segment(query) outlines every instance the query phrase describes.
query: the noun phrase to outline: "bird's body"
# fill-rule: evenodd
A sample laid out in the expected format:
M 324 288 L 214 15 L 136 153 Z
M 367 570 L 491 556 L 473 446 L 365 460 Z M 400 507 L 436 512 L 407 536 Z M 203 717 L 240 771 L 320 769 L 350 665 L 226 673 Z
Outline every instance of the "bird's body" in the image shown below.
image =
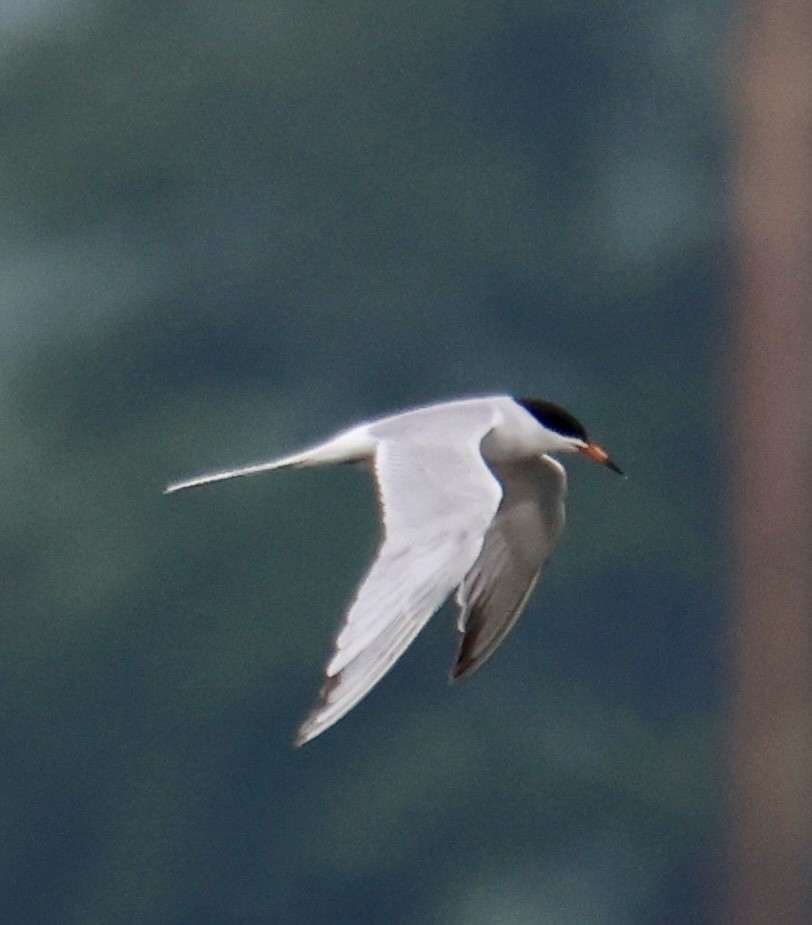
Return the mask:
M 565 469 L 548 454 L 577 451 L 618 471 L 602 449 L 590 442 L 581 423 L 555 404 L 540 400 L 493 396 L 433 404 L 361 424 L 305 451 L 265 463 L 205 475 L 169 485 L 167 492 L 274 469 L 361 462 L 369 465 L 376 481 L 383 525 L 383 537 L 375 559 L 362 582 L 338 632 L 319 702 L 298 731 L 297 745 L 310 740 L 341 718 L 372 689 L 410 644 L 422 627 L 456 589 L 461 642 L 452 677 L 470 675 L 493 653 L 520 616 L 564 523 Z

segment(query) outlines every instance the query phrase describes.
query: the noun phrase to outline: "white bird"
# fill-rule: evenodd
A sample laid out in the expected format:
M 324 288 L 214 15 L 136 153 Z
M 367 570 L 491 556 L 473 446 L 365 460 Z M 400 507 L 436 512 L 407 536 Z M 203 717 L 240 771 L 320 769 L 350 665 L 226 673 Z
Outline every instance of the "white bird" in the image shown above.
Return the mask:
M 357 704 L 394 665 L 429 619 L 455 590 L 461 640 L 451 679 L 469 676 L 493 654 L 522 612 L 565 522 L 566 470 L 549 454 L 577 452 L 620 473 L 604 449 L 590 441 L 583 424 L 557 404 L 544 400 L 499 395 L 433 404 L 357 425 L 312 448 L 279 459 L 200 476 L 168 485 L 166 493 L 227 479 L 288 467 L 310 467 L 352 462 L 369 464 L 375 479 L 383 524 L 383 535 L 377 554 L 340 626 L 317 704 L 299 729 L 294 743 L 301 745 L 325 731 Z

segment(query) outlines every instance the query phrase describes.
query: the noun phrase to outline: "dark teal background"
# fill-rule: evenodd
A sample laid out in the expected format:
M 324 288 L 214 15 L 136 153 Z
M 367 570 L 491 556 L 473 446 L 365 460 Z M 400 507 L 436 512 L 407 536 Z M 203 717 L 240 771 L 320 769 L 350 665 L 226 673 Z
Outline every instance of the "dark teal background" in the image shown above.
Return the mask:
M 714 919 L 720 846 L 721 676 L 725 554 L 722 547 L 726 236 L 725 4 L 709 2 L 326 2 L 39 1 L 0 12 L 0 427 L 2 614 L 0 625 L 0 919 L 10 923 L 197 925 L 384 923 L 395 925 L 701 925 Z M 630 475 L 625 481 L 578 459 L 570 461 L 569 525 L 527 613 L 496 658 L 467 683 L 445 685 L 456 644 L 451 607 L 444 609 L 375 692 L 335 728 L 299 752 L 290 747 L 295 728 L 314 700 L 332 634 L 377 541 L 374 491 L 353 469 L 278 473 L 165 498 L 160 489 L 174 478 L 285 453 L 368 416 L 425 401 L 498 391 L 545 396 L 568 406 Z

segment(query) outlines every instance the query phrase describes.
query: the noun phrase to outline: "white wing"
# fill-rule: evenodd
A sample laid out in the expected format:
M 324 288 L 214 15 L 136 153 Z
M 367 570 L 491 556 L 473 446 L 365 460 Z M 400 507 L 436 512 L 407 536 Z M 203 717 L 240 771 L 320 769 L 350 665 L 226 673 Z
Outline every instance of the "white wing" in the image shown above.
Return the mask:
M 358 590 L 339 631 L 318 704 L 300 727 L 295 743 L 301 745 L 327 729 L 359 702 L 395 663 L 428 620 L 466 576 L 479 555 L 486 532 L 498 508 L 502 488 L 482 458 L 479 445 L 494 423 L 494 410 L 484 403 L 446 413 L 429 409 L 405 422 L 406 415 L 370 426 L 370 433 L 380 442 L 373 461 L 385 534 L 376 558 Z
M 503 497 L 498 511 L 485 537 L 480 554 L 459 588 L 456 598 L 461 610 L 458 625 L 463 636 L 452 677 L 457 678 L 471 674 L 493 654 L 520 616 L 535 586 L 541 571 L 564 525 L 564 500 L 566 492 L 566 476 L 563 467 L 549 457 L 544 456 L 536 460 L 497 468 L 496 473 L 502 483 Z

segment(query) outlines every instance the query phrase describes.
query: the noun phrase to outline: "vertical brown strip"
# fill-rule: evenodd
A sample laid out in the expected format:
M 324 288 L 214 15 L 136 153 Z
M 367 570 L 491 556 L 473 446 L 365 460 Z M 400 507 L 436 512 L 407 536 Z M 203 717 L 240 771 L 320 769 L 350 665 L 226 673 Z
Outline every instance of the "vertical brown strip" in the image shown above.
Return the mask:
M 734 56 L 736 151 L 734 175 L 739 282 L 734 318 L 732 525 L 736 568 L 730 648 L 731 707 L 730 762 L 729 925 L 810 925 L 812 921 L 812 592 L 812 4 L 807 0 L 750 0 L 746 3 Z

